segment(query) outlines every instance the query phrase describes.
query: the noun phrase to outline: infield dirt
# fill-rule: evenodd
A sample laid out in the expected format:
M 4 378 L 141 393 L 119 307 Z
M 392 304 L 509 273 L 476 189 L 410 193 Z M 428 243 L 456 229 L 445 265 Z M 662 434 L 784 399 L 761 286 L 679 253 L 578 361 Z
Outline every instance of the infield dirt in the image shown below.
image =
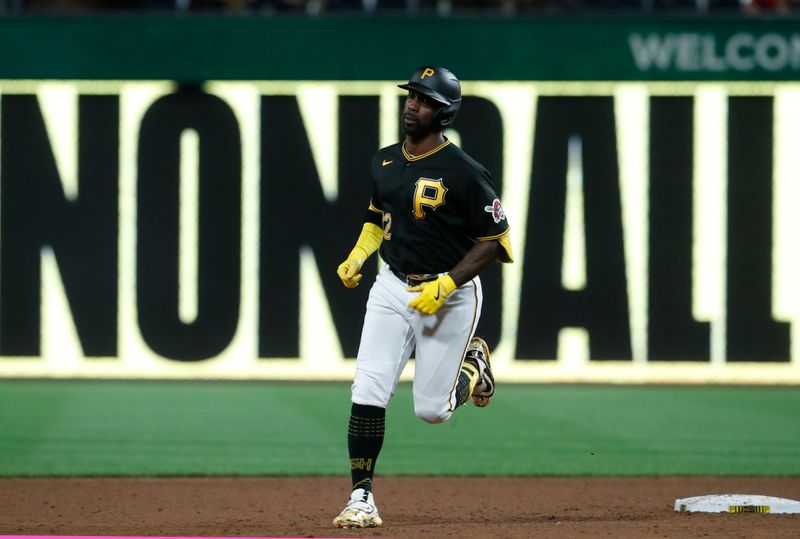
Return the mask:
M 349 495 L 349 478 L 204 478 L 0 479 L 0 535 L 88 535 L 278 537 L 395 537 L 399 538 L 474 537 L 517 538 L 540 537 L 701 537 L 784 538 L 800 536 L 800 515 L 754 514 L 699 514 L 675 513 L 672 507 L 676 498 L 715 493 L 756 494 L 800 499 L 800 478 L 759 477 L 573 478 L 433 478 L 381 477 L 376 480 L 375 497 L 385 525 L 372 530 L 337 530 L 330 523 Z

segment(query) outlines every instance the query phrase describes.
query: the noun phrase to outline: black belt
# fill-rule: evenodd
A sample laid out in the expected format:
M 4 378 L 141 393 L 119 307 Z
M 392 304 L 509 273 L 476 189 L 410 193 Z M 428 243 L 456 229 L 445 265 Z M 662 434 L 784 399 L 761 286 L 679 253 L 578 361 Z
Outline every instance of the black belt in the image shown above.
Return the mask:
M 423 283 L 428 282 L 435 280 L 439 277 L 439 274 L 405 274 L 398 271 L 390 267 L 389 266 L 390 271 L 398 278 L 403 281 L 409 286 L 415 286 Z

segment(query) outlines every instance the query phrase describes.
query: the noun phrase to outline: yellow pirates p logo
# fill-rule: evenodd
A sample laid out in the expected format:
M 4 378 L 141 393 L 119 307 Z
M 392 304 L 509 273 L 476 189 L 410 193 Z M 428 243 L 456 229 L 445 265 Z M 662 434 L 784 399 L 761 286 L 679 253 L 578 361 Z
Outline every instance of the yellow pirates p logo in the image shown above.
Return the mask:
M 435 73 L 434 69 L 430 68 L 431 67 L 426 67 L 423 72 L 420 78 L 421 80 L 425 78 L 427 77 L 425 76 L 433 76 Z
M 443 179 L 430 179 L 421 177 L 417 180 L 414 195 L 414 214 L 417 219 L 425 219 L 425 214 L 422 207 L 425 206 L 434 210 L 439 206 L 444 204 L 445 195 L 448 189 L 443 185 Z

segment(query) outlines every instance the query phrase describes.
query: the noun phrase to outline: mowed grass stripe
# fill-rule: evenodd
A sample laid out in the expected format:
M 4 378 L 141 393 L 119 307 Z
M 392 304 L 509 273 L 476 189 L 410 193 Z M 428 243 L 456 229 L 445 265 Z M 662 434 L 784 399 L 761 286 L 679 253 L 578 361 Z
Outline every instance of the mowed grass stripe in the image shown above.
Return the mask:
M 388 411 L 386 440 L 378 464 L 378 474 L 407 475 L 800 475 L 800 390 L 794 387 L 521 385 L 502 385 L 488 409 L 461 409 L 444 425 L 427 425 L 414 416 L 410 384 L 401 384 Z M 0 476 L 347 475 L 346 431 L 349 412 L 349 383 L 319 383 L 116 381 L 48 381 L 0 380 Z

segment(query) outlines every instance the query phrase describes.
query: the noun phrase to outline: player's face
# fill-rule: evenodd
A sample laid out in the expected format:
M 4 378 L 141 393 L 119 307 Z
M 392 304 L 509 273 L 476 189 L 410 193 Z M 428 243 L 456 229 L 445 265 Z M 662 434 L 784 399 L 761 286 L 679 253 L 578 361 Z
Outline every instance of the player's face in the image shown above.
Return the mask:
M 413 90 L 410 90 L 404 106 L 402 117 L 402 125 L 404 133 L 413 138 L 423 138 L 436 130 L 433 118 L 434 113 L 438 104 L 428 98 L 422 94 Z

